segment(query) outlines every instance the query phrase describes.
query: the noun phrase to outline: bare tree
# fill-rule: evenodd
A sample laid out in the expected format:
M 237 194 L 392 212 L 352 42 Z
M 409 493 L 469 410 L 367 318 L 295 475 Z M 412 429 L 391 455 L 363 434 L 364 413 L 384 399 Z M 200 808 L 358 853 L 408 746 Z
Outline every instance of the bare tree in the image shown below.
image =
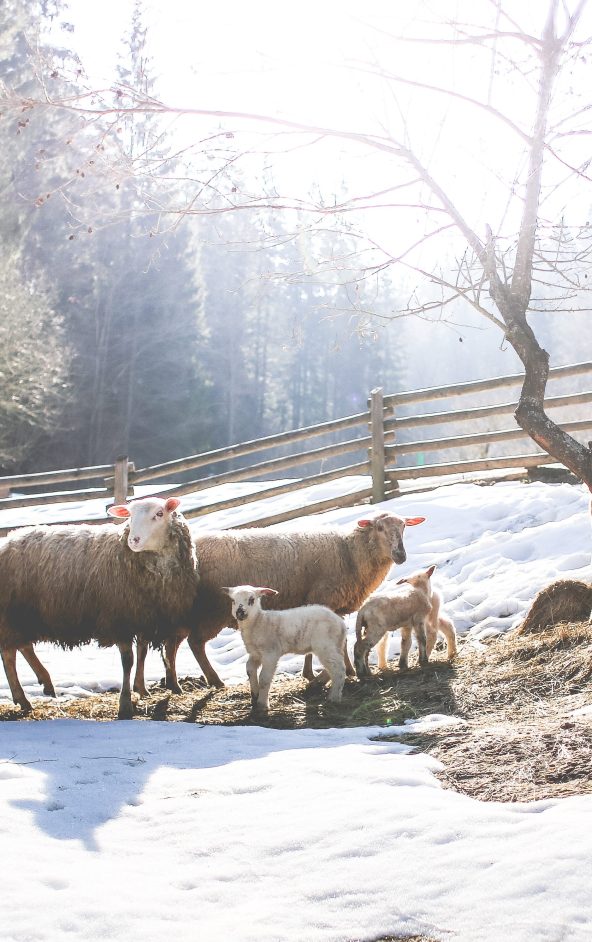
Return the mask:
M 122 84 L 108 90 L 80 89 L 68 97 L 51 95 L 51 81 L 42 78 L 42 94 L 23 101 L 4 91 L 5 108 L 20 109 L 22 124 L 31 108 L 61 108 L 84 120 L 80 131 L 93 146 L 93 164 L 102 162 L 119 180 L 150 181 L 146 194 L 146 211 L 170 220 L 192 214 L 278 209 L 310 214 L 311 225 L 352 212 L 358 220 L 365 209 L 391 208 L 394 213 L 413 210 L 424 218 L 423 230 L 395 253 L 360 232 L 361 260 L 348 263 L 358 278 L 400 266 L 439 292 L 437 297 L 414 292 L 406 309 L 394 313 L 398 316 L 442 311 L 461 300 L 499 328 L 524 365 L 525 376 L 515 421 L 536 443 L 571 470 L 592 489 L 592 450 L 565 433 L 545 413 L 544 400 L 550 360 L 530 322 L 538 310 L 569 312 L 581 297 L 592 258 L 592 236 L 588 222 L 572 225 L 557 217 L 545 219 L 542 203 L 561 187 L 589 186 L 588 161 L 572 145 L 591 133 L 585 125 L 592 104 L 570 99 L 570 70 L 583 61 L 591 40 L 582 33 L 587 0 L 547 0 L 538 33 L 521 25 L 510 0 L 483 0 L 490 15 L 478 24 L 441 21 L 439 32 L 426 36 L 397 36 L 392 39 L 410 45 L 475 49 L 490 60 L 490 83 L 483 95 L 387 70 L 377 62 L 351 63 L 352 70 L 371 74 L 389 89 L 400 118 L 397 134 L 385 127 L 381 133 L 316 125 L 275 115 L 181 107 L 145 94 L 142 89 Z M 487 119 L 489 140 L 499 145 L 504 133 L 519 141 L 525 161 L 508 188 L 508 200 L 521 206 L 515 226 L 508 212 L 510 233 L 482 218 L 479 225 L 469 222 L 458 192 L 441 181 L 413 140 L 414 134 L 395 90 L 403 87 L 459 104 Z M 345 142 L 363 152 L 385 155 L 394 165 L 393 183 L 331 205 L 321 198 L 287 196 L 272 189 L 249 192 L 234 182 L 233 169 L 239 161 L 247 162 L 258 149 L 271 159 L 280 147 L 277 134 L 290 135 L 290 146 L 319 146 L 328 140 Z M 148 113 L 166 118 L 191 117 L 209 121 L 209 130 L 174 154 L 188 166 L 182 189 L 190 194 L 181 205 L 166 192 L 180 181 L 167 179 L 165 161 L 149 151 L 131 162 L 117 135 L 122 121 L 133 113 Z M 503 101 L 498 105 L 493 94 L 498 70 L 522 79 L 532 90 L 528 119 L 517 120 Z M 444 236 L 465 243 L 454 261 L 443 256 L 426 265 L 425 248 Z M 266 142 L 248 146 L 240 142 L 256 129 L 265 128 Z M 563 177 L 544 182 L 545 169 L 559 169 Z M 532 16 L 540 18 L 542 3 Z M 80 206 L 81 225 L 87 223 Z M 527 4 L 519 12 L 526 16 Z

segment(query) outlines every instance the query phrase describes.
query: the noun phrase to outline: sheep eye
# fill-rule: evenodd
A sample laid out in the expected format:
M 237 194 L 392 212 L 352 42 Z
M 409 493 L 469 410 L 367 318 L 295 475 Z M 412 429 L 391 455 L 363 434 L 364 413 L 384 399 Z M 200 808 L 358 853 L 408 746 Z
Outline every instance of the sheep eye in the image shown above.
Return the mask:
M 158 510 L 156 513 L 156 517 L 161 517 L 162 519 L 163 515 L 164 515 L 162 510 Z
M 250 597 L 248 600 L 248 603 L 250 606 L 253 605 L 255 600 L 254 597 Z

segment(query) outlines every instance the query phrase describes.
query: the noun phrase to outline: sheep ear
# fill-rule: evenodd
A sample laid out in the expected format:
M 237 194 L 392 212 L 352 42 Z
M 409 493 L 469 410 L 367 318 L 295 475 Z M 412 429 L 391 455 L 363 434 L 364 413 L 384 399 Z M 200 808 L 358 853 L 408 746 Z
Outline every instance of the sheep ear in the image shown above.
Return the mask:
M 276 596 L 280 593 L 276 590 L 271 588 L 266 587 L 262 587 L 257 589 L 257 594 L 260 596 Z
M 405 578 L 402 578 L 398 580 L 396 584 L 398 585 L 403 584 L 408 582 L 409 581 Z
M 222 592 L 231 598 L 232 598 L 232 594 L 233 590 L 231 587 L 227 587 L 223 586 L 219 588 L 221 592 Z
M 361 519 L 357 521 L 357 526 L 360 528 L 367 528 L 372 526 L 374 522 L 370 519 Z
M 108 515 L 119 518 L 127 518 L 131 516 L 131 514 L 128 505 L 113 505 L 107 509 Z
M 418 517 L 405 518 L 405 524 L 408 526 L 413 526 L 418 525 L 424 522 L 426 518 L 422 516 Z
M 181 502 L 178 498 L 171 497 L 166 500 L 165 505 L 165 511 L 171 512 L 175 510 L 179 506 Z
M 427 577 L 430 578 L 433 574 L 436 568 L 436 565 L 434 564 L 427 569 L 426 572 Z

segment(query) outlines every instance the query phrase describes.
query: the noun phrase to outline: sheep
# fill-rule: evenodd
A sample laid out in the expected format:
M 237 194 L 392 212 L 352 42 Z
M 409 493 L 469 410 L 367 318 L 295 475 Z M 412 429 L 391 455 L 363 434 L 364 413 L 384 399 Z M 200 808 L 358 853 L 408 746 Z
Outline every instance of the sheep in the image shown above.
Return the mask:
M 534 599 L 523 621 L 517 628 L 517 632 L 521 634 L 532 633 L 563 622 L 575 622 L 592 620 L 592 584 L 577 580 L 559 580 L 540 590 Z
M 395 586 L 372 596 L 361 606 L 356 619 L 356 640 L 354 650 L 354 661 L 358 677 L 362 679 L 371 675 L 368 663 L 368 654 L 372 647 L 390 630 L 406 627 L 409 632 L 402 641 L 399 665 L 400 669 L 407 669 L 407 661 L 412 628 L 416 636 L 419 650 L 419 664 L 424 669 L 428 662 L 426 622 L 432 610 L 432 593 L 430 579 L 436 567 L 431 565 L 427 570 L 415 573 L 397 582 Z
M 426 619 L 426 652 L 428 660 L 435 645 L 439 633 L 443 634 L 447 643 L 447 657 L 450 662 L 457 654 L 457 645 L 456 632 L 453 622 L 441 610 L 442 599 L 439 592 L 432 588 L 431 609 Z M 387 654 L 389 635 L 388 630 L 376 646 L 378 662 L 378 670 L 387 669 Z M 407 663 L 407 657 L 411 643 L 411 630 L 409 626 L 401 627 L 401 655 L 406 669 Z
M 231 600 L 232 614 L 239 626 L 248 655 L 247 673 L 250 682 L 252 707 L 266 713 L 269 708 L 269 689 L 280 657 L 287 653 L 305 654 L 311 652 L 317 655 L 331 681 L 331 687 L 328 699 L 332 702 L 340 702 L 346 675 L 344 654 L 346 647 L 347 630 L 343 619 L 326 606 L 310 605 L 284 610 L 264 611 L 261 607 L 261 597 L 271 598 L 279 594 L 275 589 L 242 585 L 222 588 Z
M 36 658 L 31 645 L 39 641 L 48 641 L 70 648 L 96 640 L 102 646 L 117 645 L 121 654 L 123 677 L 118 716 L 122 719 L 133 716 L 130 681 L 133 658 L 132 642 L 140 633 L 146 643 L 158 645 L 192 618 L 198 583 L 198 570 L 195 549 L 188 526 L 176 510 L 179 500 L 150 498 L 112 507 L 108 511 L 111 516 L 128 519 L 124 526 L 102 525 L 55 525 L 35 526 L 12 532 L 0 547 L 0 650 L 13 699 L 26 714 L 32 710 L 16 673 L 16 649 Z
M 402 564 L 406 559 L 403 538 L 405 528 L 423 523 L 424 517 L 404 518 L 384 511 L 374 517 L 359 519 L 353 529 L 343 526 L 329 526 L 312 530 L 294 530 L 270 528 L 213 531 L 196 533 L 195 541 L 200 568 L 200 585 L 195 620 L 165 645 L 166 687 L 180 693 L 175 666 L 177 649 L 185 637 L 209 685 L 222 687 L 223 683 L 209 662 L 205 649 L 206 642 L 214 638 L 222 628 L 231 624 L 231 605 L 221 588 L 225 584 L 272 584 L 280 591 L 283 604 L 290 607 L 313 603 L 325 605 L 341 616 L 356 611 L 365 599 L 383 582 L 393 563 Z M 134 688 L 141 695 L 145 695 L 144 664 L 147 647 L 140 642 Z M 308 680 L 314 679 L 311 655 L 306 655 L 303 673 Z M 346 650 L 346 668 L 350 676 L 354 673 Z M 272 608 L 280 605 L 267 597 L 265 604 Z

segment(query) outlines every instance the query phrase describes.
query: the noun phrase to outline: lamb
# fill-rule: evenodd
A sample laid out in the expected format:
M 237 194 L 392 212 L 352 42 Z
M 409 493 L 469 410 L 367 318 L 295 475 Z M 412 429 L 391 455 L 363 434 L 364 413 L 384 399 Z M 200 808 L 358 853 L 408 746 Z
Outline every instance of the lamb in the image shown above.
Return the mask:
M 188 526 L 177 512 L 178 499 L 147 498 L 108 509 L 111 516 L 128 519 L 123 526 L 62 525 L 36 526 L 12 532 L 0 547 L 0 650 L 14 702 L 26 713 L 32 710 L 16 673 L 16 650 L 35 656 L 31 646 L 38 641 L 49 641 L 70 648 L 96 640 L 102 646 L 117 645 L 121 654 L 123 677 L 118 716 L 122 719 L 133 716 L 130 681 L 133 658 L 132 643 L 140 633 L 147 644 L 158 645 L 192 619 L 198 584 L 198 573 L 195 549 Z
M 438 633 L 444 634 L 447 644 L 447 657 L 450 662 L 457 654 L 457 645 L 456 632 L 453 622 L 441 611 L 442 599 L 440 593 L 432 588 L 431 605 L 431 610 L 426 619 L 426 653 L 429 658 L 437 640 Z M 407 669 L 407 658 L 411 643 L 411 630 L 409 626 L 401 627 L 401 638 L 400 665 Z M 388 630 L 376 646 L 379 670 L 387 669 L 387 653 L 389 634 Z
M 276 597 L 279 593 L 272 588 L 243 585 L 222 588 L 231 600 L 232 614 L 239 626 L 248 655 L 247 670 L 251 688 L 252 707 L 266 713 L 269 708 L 269 689 L 280 657 L 288 653 L 305 654 L 311 652 L 317 655 L 331 681 L 331 688 L 328 699 L 332 702 L 340 702 L 346 675 L 344 655 L 346 644 L 347 629 L 343 620 L 326 606 L 311 605 L 278 611 L 264 611 L 261 607 L 261 597 Z
M 403 538 L 406 526 L 416 526 L 424 521 L 424 517 L 403 518 L 392 513 L 384 512 L 372 517 L 358 520 L 354 527 L 326 526 L 313 530 L 261 529 L 225 530 L 196 533 L 195 542 L 200 568 L 200 587 L 195 619 L 165 645 L 166 686 L 176 692 L 181 692 L 176 673 L 176 651 L 185 637 L 209 684 L 220 687 L 224 685 L 209 662 L 205 649 L 206 642 L 214 638 L 222 628 L 232 623 L 230 600 L 221 590 L 222 585 L 273 585 L 278 589 L 283 604 L 288 607 L 310 604 L 323 604 L 341 616 L 356 611 L 365 599 L 383 582 L 393 563 L 402 564 L 406 559 Z M 139 643 L 134 690 L 145 696 L 144 665 L 147 647 Z M 311 655 L 306 655 L 303 673 L 310 680 L 314 678 Z M 266 607 L 279 607 L 279 602 L 265 596 Z M 346 651 L 346 667 L 350 675 L 354 673 Z
M 432 592 L 430 580 L 436 566 L 431 566 L 427 570 L 415 573 L 398 581 L 395 586 L 369 598 L 359 610 L 356 621 L 356 640 L 354 650 L 354 661 L 358 677 L 362 679 L 371 675 L 368 663 L 368 653 L 390 629 L 405 628 L 409 629 L 405 649 L 401 644 L 400 668 L 406 670 L 411 630 L 415 633 L 419 650 L 419 664 L 424 669 L 428 662 L 426 624 L 432 610 Z

